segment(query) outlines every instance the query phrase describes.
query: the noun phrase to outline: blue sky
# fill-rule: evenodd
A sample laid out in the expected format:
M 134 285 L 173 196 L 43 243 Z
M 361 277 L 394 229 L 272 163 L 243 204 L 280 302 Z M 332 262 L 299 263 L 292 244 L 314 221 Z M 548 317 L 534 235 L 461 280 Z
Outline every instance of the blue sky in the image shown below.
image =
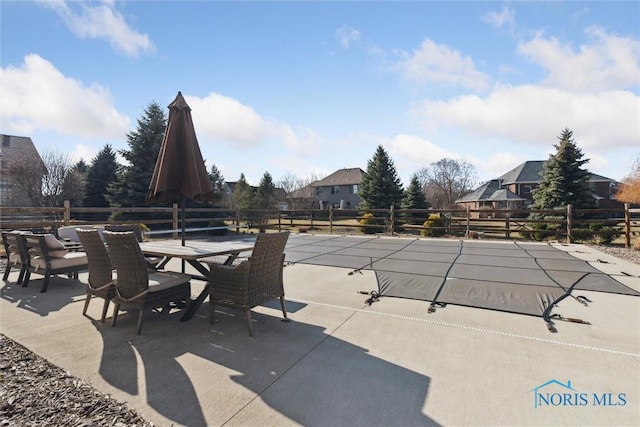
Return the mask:
M 568 127 L 587 158 L 589 171 L 622 180 L 640 153 L 640 3 L 636 1 L 566 2 L 430 2 L 352 2 L 82 1 L 46 0 L 0 2 L 0 132 L 31 137 L 40 151 L 56 151 L 89 162 L 107 142 L 117 149 L 128 148 L 126 136 L 153 100 L 165 108 L 181 90 L 190 106 L 201 150 L 208 166 L 215 164 L 229 181 L 237 180 L 242 172 L 254 186 L 267 170 L 276 182 L 288 173 L 303 179 L 325 176 L 343 167 L 366 167 L 378 144 L 386 147 L 405 185 L 416 171 L 447 156 L 474 164 L 479 182 L 497 177 L 526 160 L 546 160 L 564 127 Z

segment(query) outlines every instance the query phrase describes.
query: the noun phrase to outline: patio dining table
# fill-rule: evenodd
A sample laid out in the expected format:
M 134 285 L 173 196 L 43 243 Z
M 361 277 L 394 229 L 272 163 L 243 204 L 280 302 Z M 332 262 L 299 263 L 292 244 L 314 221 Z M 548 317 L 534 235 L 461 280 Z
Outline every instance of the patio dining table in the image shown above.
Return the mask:
M 180 321 L 188 321 L 193 317 L 208 295 L 210 285 L 208 280 L 209 270 L 206 264 L 200 260 L 213 256 L 228 255 L 224 264 L 229 265 L 237 258 L 240 253 L 250 251 L 254 248 L 255 241 L 251 240 L 239 240 L 219 242 L 193 241 L 187 241 L 183 246 L 180 240 L 156 240 L 147 242 L 141 242 L 140 247 L 143 253 L 147 255 L 163 257 L 165 259 L 158 265 L 163 266 L 172 258 L 178 258 L 184 260 L 196 269 L 203 276 L 193 276 L 194 278 L 206 281 L 205 287 L 195 300 L 190 301 Z

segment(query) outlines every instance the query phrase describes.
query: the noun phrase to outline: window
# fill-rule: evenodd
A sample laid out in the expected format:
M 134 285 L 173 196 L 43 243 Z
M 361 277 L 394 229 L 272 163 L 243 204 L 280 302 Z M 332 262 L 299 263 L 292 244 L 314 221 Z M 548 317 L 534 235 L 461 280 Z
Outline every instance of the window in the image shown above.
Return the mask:
M 352 194 L 358 194 L 358 184 L 354 184 L 352 187 Z
M 531 186 L 532 185 L 524 185 L 523 188 L 523 194 L 530 194 L 532 189 Z
M 339 186 L 333 186 L 331 190 L 331 194 L 339 194 Z

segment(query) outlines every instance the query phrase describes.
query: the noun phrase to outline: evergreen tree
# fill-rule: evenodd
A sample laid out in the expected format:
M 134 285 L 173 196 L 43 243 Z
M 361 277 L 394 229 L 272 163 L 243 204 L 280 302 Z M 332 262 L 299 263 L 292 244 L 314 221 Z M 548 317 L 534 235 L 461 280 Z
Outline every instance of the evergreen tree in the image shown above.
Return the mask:
M 82 159 L 81 159 L 74 165 L 74 169 L 79 172 L 84 174 L 88 171 L 89 165 Z
M 257 195 L 256 205 L 258 209 L 273 209 L 275 205 L 276 200 L 275 191 L 275 185 L 273 182 L 271 175 L 267 172 L 265 172 L 261 179 L 258 187 L 256 197 Z
M 228 206 L 229 202 L 228 197 L 226 183 L 221 171 L 220 171 L 215 164 L 211 166 L 209 174 L 209 178 L 211 182 L 213 190 L 213 206 Z
M 420 185 L 419 180 L 417 174 L 414 174 L 411 179 L 410 183 L 405 193 L 402 203 L 402 209 L 428 209 L 428 203 Z
M 388 209 L 391 205 L 400 206 L 403 198 L 403 188 L 392 161 L 382 146 L 378 146 L 373 158 L 368 161 L 367 170 L 363 177 L 359 192 L 361 199 L 360 207 L 364 209 Z
M 253 190 L 246 180 L 246 178 L 242 172 L 240 178 L 236 183 L 232 198 L 232 205 L 234 209 L 246 210 L 247 209 L 252 209 Z
M 83 206 L 83 200 L 86 194 L 86 174 L 88 166 L 82 159 L 71 166 L 67 175 L 64 179 L 61 197 L 65 200 L 69 200 L 71 206 Z
M 84 206 L 91 207 L 109 207 L 109 202 L 106 197 L 107 190 L 112 183 L 116 182 L 117 178 L 118 164 L 116 159 L 116 155 L 110 144 L 106 144 L 102 150 L 93 158 L 87 171 L 86 180 L 86 194 L 84 200 Z M 90 214 L 92 220 L 106 220 L 109 214 L 96 213 Z
M 129 164 L 119 169 L 117 181 L 109 189 L 107 198 L 111 206 L 131 207 L 147 205 L 146 200 L 155 165 L 160 149 L 166 124 L 166 117 L 164 111 L 156 102 L 152 102 L 145 110 L 143 117 L 138 120 L 138 127 L 136 131 L 131 132 L 127 136 L 130 149 L 118 151 Z
M 558 139 L 560 140 L 559 144 L 555 144 L 556 153 L 549 156 L 542 172 L 542 180 L 537 188 L 533 192 L 533 209 L 552 209 L 563 208 L 570 204 L 575 208 L 580 209 L 594 208 L 597 204 L 588 184 L 590 173 L 583 167 L 590 159 L 583 159 L 583 153 L 573 140 L 573 132 L 565 128 Z

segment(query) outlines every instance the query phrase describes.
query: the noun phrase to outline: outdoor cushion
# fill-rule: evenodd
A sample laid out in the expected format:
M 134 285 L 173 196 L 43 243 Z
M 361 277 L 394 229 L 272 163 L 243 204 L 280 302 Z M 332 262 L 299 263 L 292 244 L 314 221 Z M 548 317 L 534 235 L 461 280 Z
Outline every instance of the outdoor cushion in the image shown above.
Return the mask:
M 82 252 L 72 252 L 64 255 L 63 257 L 51 259 L 51 266 L 52 270 L 56 270 L 88 264 L 86 253 Z M 40 269 L 46 269 L 46 263 L 44 258 L 38 256 L 31 260 L 31 265 L 36 271 Z
M 188 282 L 192 278 L 188 275 L 178 273 L 160 272 L 153 272 L 148 275 L 149 289 L 149 293 L 159 292 L 160 291 L 166 289 Z
M 68 252 L 68 250 L 64 249 L 60 250 L 49 250 L 48 253 L 49 257 L 52 258 L 61 258 L 65 256 Z
M 46 234 L 44 238 L 45 239 L 45 243 L 48 249 L 49 249 L 48 253 L 51 258 L 61 258 L 65 256 L 68 252 L 63 243 L 56 238 L 53 234 Z
M 9 232 L 12 234 L 33 234 L 31 231 L 15 230 Z M 9 246 L 9 248 L 13 251 L 18 251 L 15 244 L 10 243 Z
M 54 250 L 65 249 L 65 248 L 64 244 L 60 241 L 52 234 L 45 234 L 44 238 L 45 240 L 46 245 L 49 250 Z

